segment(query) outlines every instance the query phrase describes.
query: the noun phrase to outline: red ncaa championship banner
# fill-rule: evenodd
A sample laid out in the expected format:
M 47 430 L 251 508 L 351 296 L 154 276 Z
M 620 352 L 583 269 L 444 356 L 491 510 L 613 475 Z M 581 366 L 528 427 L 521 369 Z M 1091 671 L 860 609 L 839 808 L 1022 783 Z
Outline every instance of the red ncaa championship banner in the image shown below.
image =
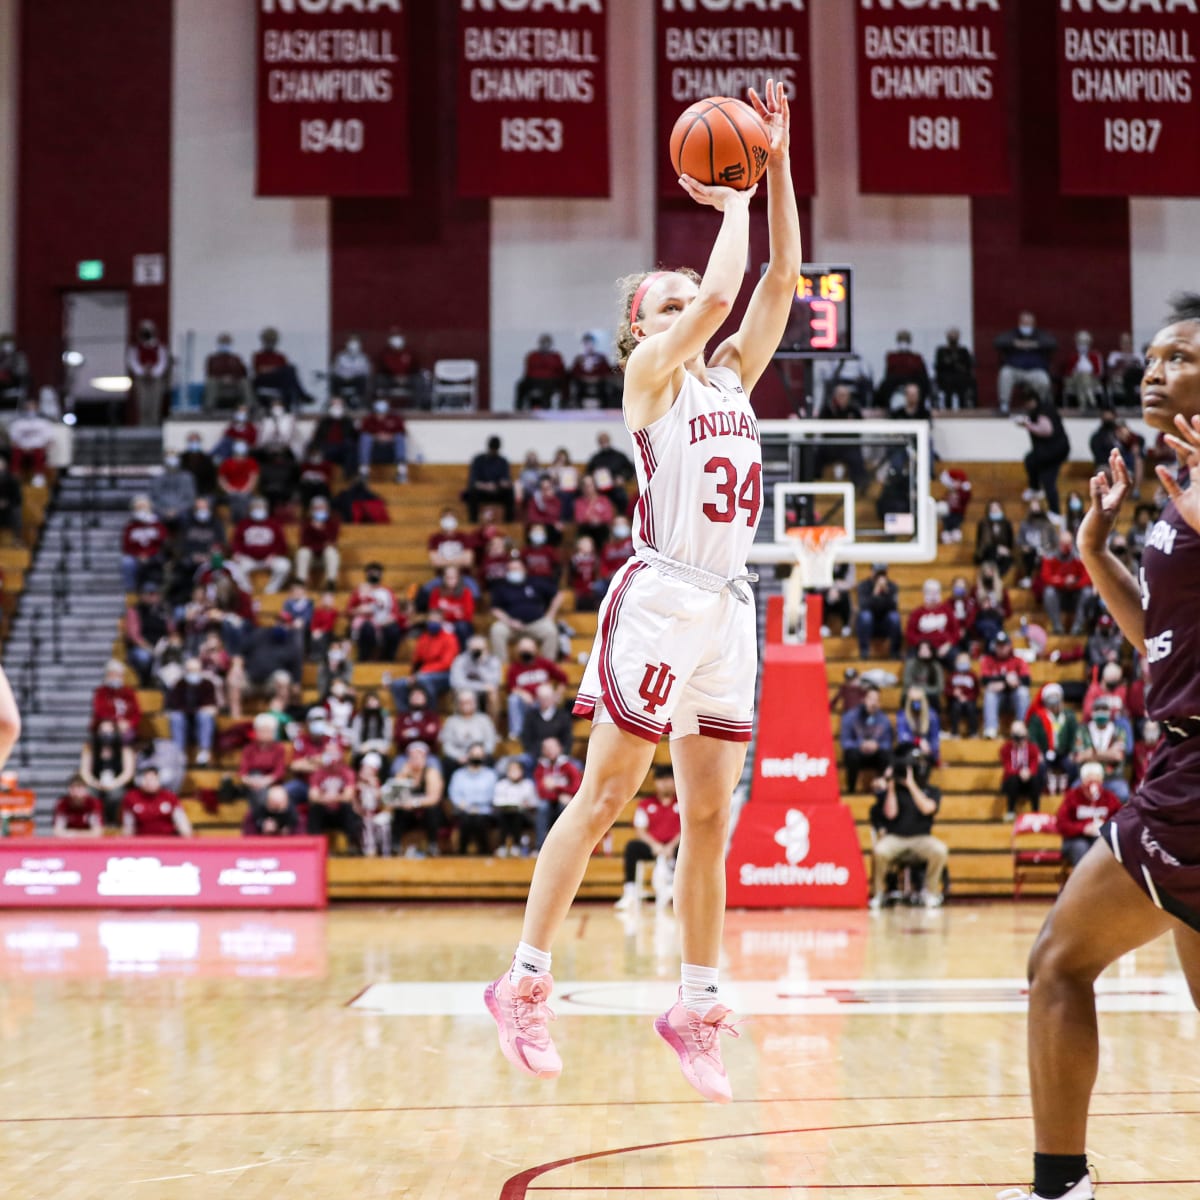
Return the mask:
M 459 195 L 474 197 L 600 197 L 609 195 L 607 0 L 459 0 L 458 48 L 457 187 Z
M 1008 192 L 1011 188 L 1006 19 L 1011 0 L 857 0 L 859 176 L 863 193 L 986 195 Z
M 257 194 L 261 196 L 387 196 L 407 194 L 409 187 L 407 44 L 407 0 L 258 0 Z
M 678 198 L 683 196 L 667 151 L 672 129 L 678 116 L 695 102 L 715 95 L 747 100 L 748 87 L 763 95 L 769 77 L 781 82 L 786 92 L 791 110 L 791 156 L 795 191 L 801 196 L 815 193 L 808 0 L 771 0 L 770 4 L 717 0 L 656 0 L 657 111 L 657 146 L 660 196 Z
M 1059 0 L 1058 33 L 1060 183 L 1063 193 L 1081 195 L 1200 195 L 1200 78 L 1197 73 L 1197 56 L 1200 52 L 1200 2 L 1196 0 Z

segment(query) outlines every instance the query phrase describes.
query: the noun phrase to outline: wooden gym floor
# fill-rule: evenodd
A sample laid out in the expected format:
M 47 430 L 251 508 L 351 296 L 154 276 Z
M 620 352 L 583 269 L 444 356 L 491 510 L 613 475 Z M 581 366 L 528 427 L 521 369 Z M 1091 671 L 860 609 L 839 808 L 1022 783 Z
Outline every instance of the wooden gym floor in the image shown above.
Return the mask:
M 141 1200 L 412 1197 L 422 1200 L 877 1200 L 903 1197 L 980 1198 L 1027 1180 L 1031 1133 L 1024 1059 L 1023 962 L 1047 905 L 1036 901 L 885 912 L 730 913 L 723 975 L 728 996 L 749 1018 L 724 1046 L 736 1103 L 720 1108 L 696 1099 L 649 1025 L 674 994 L 678 955 L 675 920 L 649 906 L 625 922 L 607 904 L 577 905 L 556 951 L 556 1037 L 567 1067 L 556 1083 L 518 1077 L 501 1058 L 479 996 L 484 981 L 499 972 L 519 934 L 520 908 L 506 904 L 336 908 L 325 914 L 0 914 L 0 1197 Z M 1089 1147 L 1107 1200 L 1191 1200 L 1200 1195 L 1200 1022 L 1188 1003 L 1168 941 L 1128 958 L 1104 979 L 1103 1056 Z

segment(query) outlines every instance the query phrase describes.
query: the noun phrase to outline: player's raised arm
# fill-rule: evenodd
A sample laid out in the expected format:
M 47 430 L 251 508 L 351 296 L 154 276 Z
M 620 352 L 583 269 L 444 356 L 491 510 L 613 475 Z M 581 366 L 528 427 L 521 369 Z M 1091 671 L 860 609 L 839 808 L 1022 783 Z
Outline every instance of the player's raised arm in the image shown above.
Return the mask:
M 770 255 L 767 270 L 757 284 L 738 332 L 721 344 L 712 357 L 711 366 L 729 366 L 737 372 L 747 393 L 770 364 L 786 329 L 803 260 L 801 234 L 791 172 L 790 155 L 790 112 L 787 98 L 782 85 L 768 79 L 765 99 L 750 89 L 750 101 L 766 126 L 770 139 L 767 178 Z
M 3 669 L 0 667 L 0 769 L 5 765 L 21 733 L 21 722 L 15 698 Z

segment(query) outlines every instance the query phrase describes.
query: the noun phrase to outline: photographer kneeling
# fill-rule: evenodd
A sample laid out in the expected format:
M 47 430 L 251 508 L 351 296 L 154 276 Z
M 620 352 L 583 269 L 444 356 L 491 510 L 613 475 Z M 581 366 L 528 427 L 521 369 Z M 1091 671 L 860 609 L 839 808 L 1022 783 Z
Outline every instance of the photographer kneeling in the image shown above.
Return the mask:
M 943 877 L 948 855 L 947 846 L 931 834 L 933 820 L 940 806 L 941 794 L 938 788 L 928 783 L 930 766 L 918 748 L 909 743 L 898 747 L 892 763 L 876 783 L 877 799 L 870 813 L 871 827 L 880 833 L 873 848 L 874 863 L 872 895 L 869 904 L 873 911 L 883 906 L 886 877 L 900 859 L 907 856 L 921 860 L 925 866 L 925 885 L 921 902 L 927 907 L 939 907 L 943 902 Z

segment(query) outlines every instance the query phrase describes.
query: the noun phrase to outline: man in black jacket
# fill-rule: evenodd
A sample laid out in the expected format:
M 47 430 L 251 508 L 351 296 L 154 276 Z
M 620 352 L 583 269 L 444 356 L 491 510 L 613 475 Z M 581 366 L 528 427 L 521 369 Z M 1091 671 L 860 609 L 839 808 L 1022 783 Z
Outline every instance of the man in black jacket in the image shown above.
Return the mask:
M 908 856 L 924 862 L 926 874 L 922 901 L 926 907 L 940 907 L 943 902 L 943 877 L 948 856 L 947 846 L 932 834 L 932 824 L 940 806 L 941 791 L 928 782 L 929 765 L 919 750 L 910 745 L 898 748 L 893 765 L 884 774 L 879 796 L 870 814 L 870 824 L 876 835 L 873 851 L 874 872 L 870 909 L 877 910 L 883 906 L 885 879 L 899 859 Z
M 504 505 L 506 521 L 511 522 L 514 518 L 514 492 L 509 461 L 501 453 L 501 439 L 494 435 L 488 439 L 486 451 L 475 456 L 470 465 L 466 489 L 462 493 L 472 523 L 478 523 L 480 505 L 498 502 Z
M 535 693 L 536 703 L 525 713 L 521 733 L 521 742 L 527 761 L 527 772 L 531 773 L 540 753 L 543 741 L 548 738 L 556 739 L 561 745 L 569 749 L 573 742 L 573 720 L 570 710 L 559 701 L 556 688 L 550 682 L 538 685 Z

